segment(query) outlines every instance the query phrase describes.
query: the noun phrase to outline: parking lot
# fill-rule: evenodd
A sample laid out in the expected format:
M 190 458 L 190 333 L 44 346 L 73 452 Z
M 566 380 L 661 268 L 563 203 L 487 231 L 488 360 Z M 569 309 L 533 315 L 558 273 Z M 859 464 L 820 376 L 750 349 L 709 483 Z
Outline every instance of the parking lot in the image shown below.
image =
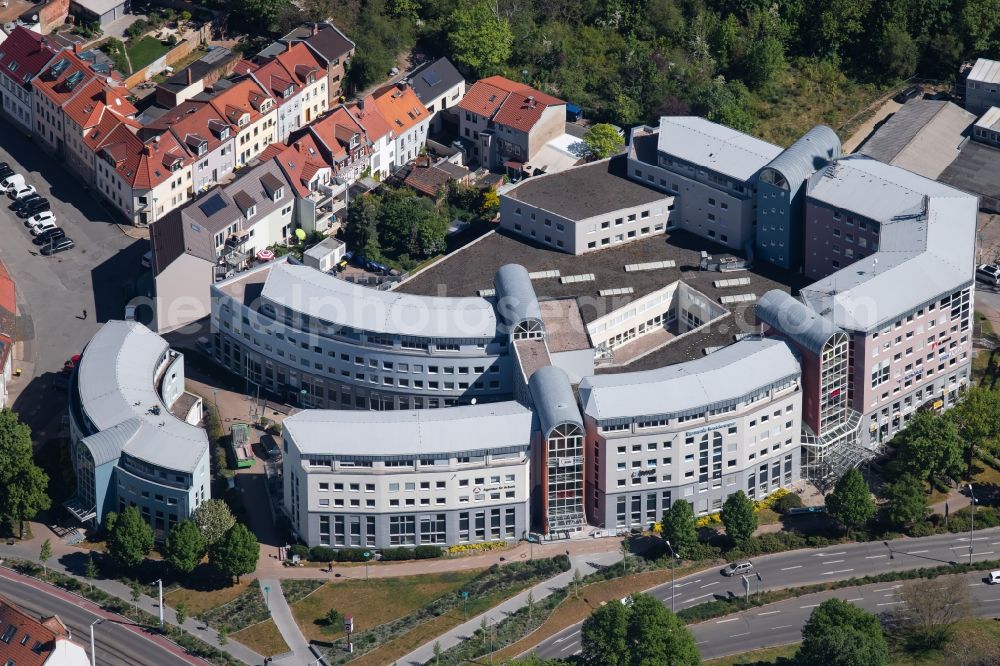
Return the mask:
M 47 155 L 4 120 L 0 120 L 0 160 L 7 162 L 44 196 L 49 199 L 58 224 L 76 243 L 76 247 L 51 257 L 42 256 L 22 220 L 8 207 L 13 201 L 5 197 L 0 212 L 0 256 L 16 283 L 18 310 L 14 367 L 22 372 L 11 384 L 11 403 L 36 432 L 36 439 L 41 439 L 61 415 L 66 395 L 53 389 L 53 379 L 68 358 L 80 352 L 103 321 L 123 317 L 125 303 L 135 295 L 136 283 L 143 270 L 139 264 L 149 241 L 132 237 L 111 221 L 112 217 L 55 158 Z

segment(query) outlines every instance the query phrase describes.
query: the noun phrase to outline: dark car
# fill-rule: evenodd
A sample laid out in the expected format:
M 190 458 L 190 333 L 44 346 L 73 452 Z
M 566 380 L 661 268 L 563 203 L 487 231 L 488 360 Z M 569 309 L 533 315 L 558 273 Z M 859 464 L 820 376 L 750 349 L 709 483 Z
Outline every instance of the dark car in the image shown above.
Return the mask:
M 36 193 L 36 194 L 30 196 L 22 199 L 16 200 L 9 205 L 9 209 L 17 211 L 32 202 L 42 200 L 46 198 L 41 195 Z
M 76 244 L 68 237 L 63 236 L 63 237 L 48 244 L 41 249 L 41 253 L 46 256 L 50 256 L 60 252 L 72 249 Z
M 40 199 L 25 205 L 24 207 L 17 211 L 17 215 L 22 218 L 28 218 L 41 212 L 50 211 L 51 209 L 50 202 L 46 199 Z
M 15 173 L 9 166 L 0 166 L 0 179 L 5 179 L 11 175 Z
M 65 237 L 65 231 L 58 227 L 44 231 L 32 239 L 33 243 L 40 246 Z
M 922 88 L 918 85 L 914 85 L 905 89 L 899 93 L 893 98 L 897 103 L 904 104 L 910 100 L 915 98 L 922 93 Z

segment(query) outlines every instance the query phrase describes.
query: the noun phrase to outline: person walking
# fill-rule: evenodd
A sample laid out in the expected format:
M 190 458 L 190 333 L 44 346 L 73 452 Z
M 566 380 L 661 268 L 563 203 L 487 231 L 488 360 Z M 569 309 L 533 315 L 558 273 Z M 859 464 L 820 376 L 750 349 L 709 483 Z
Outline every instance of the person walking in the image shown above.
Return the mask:
M 82 317 L 85 321 L 87 319 L 88 313 L 86 309 L 84 309 L 82 313 Z

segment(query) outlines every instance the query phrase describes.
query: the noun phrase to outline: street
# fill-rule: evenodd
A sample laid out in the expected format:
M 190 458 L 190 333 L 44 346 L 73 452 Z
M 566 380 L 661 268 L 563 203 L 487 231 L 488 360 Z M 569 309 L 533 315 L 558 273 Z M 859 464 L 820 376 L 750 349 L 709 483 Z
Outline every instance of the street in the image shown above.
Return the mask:
M 934 567 L 968 561 L 970 535 L 949 533 L 914 539 L 902 539 L 891 542 L 873 542 L 838 545 L 816 550 L 798 550 L 752 559 L 754 570 L 762 577 L 759 583 L 753 573 L 749 576 L 752 593 L 756 592 L 759 584 L 761 591 L 792 588 L 810 584 L 855 578 L 894 571 Z M 714 599 L 745 595 L 745 590 L 741 577 L 726 577 L 720 574 L 720 567 L 676 579 L 674 586 L 674 603 L 677 611 Z M 562 630 L 531 650 L 543 658 L 564 658 L 580 650 L 580 624 Z M 975 532 L 973 561 L 1000 559 L 1000 527 Z M 670 606 L 672 586 L 668 583 L 649 590 L 650 594 Z
M 73 640 L 84 647 L 89 652 L 89 624 L 99 618 L 110 618 L 95 627 L 95 645 L 97 653 L 97 663 L 101 666 L 174 666 L 205 663 L 199 659 L 183 654 L 183 649 L 163 641 L 172 651 L 159 644 L 161 640 L 143 634 L 142 630 L 132 625 L 123 625 L 118 617 L 99 610 L 96 605 L 52 587 L 3 569 L 0 573 L 0 594 L 36 616 L 56 614 L 72 632 Z
M 18 308 L 15 365 L 23 374 L 11 381 L 11 403 L 22 419 L 33 427 L 36 441 L 53 436 L 56 432 L 45 432 L 61 414 L 66 395 L 52 390 L 52 379 L 69 357 L 80 352 L 103 321 L 124 317 L 124 305 L 135 293 L 136 280 L 142 272 L 141 257 L 148 248 L 148 241 L 130 237 L 116 225 L 105 208 L 70 175 L 57 158 L 46 155 L 33 143 L 7 125 L 1 125 L 4 129 L 0 152 L 0 160 L 7 162 L 44 196 L 50 200 L 57 222 L 76 243 L 76 248 L 51 257 L 40 255 L 21 219 L 7 207 L 12 201 L 4 197 L 0 213 L 4 242 L 0 244 L 0 256 L 16 283 Z

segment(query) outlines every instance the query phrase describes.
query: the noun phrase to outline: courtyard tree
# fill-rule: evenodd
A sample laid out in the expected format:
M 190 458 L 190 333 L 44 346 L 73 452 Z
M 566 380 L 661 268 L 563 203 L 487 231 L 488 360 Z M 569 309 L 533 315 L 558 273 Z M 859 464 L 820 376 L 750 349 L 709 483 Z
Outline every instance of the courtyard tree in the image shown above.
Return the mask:
M 209 547 L 220 539 L 236 522 L 234 517 L 228 505 L 222 500 L 213 498 L 203 502 L 194 510 L 193 520 L 204 538 L 205 544 Z
M 616 154 L 624 147 L 624 140 L 620 130 L 611 124 L 599 123 L 588 128 L 583 137 L 583 141 L 587 149 L 588 155 L 594 159 L 600 160 Z
M 876 508 L 872 495 L 860 471 L 855 468 L 851 468 L 838 480 L 834 490 L 826 497 L 826 506 L 829 513 L 848 529 L 853 529 L 863 526 L 875 516 Z
M 822 664 L 826 666 L 886 666 L 889 662 L 889 653 L 881 625 L 877 617 L 847 602 L 837 599 L 828 599 L 813 610 L 802 632 L 803 642 L 797 654 L 796 664 Z
M 664 512 L 661 522 L 661 535 L 664 540 L 668 541 L 676 553 L 681 557 L 687 557 L 691 549 L 697 545 L 698 541 L 694 514 L 692 505 L 684 499 L 678 499 L 672 503 L 669 509 Z
M 255 570 L 259 554 L 259 544 L 253 533 L 243 523 L 236 523 L 217 541 L 209 549 L 209 557 L 211 565 L 221 574 L 227 576 L 231 580 L 234 576 L 238 584 L 242 575 L 251 573 Z
M 0 515 L 16 527 L 19 538 L 23 537 L 23 524 L 51 506 L 51 501 L 48 495 L 48 477 L 43 470 L 34 463 L 30 428 L 19 420 L 17 414 L 6 407 L 0 411 Z
M 881 496 L 886 501 L 885 518 L 894 526 L 904 528 L 923 522 L 929 513 L 926 494 L 920 481 L 909 474 L 904 474 L 893 482 L 885 484 L 881 490 Z
M 108 550 L 115 563 L 124 568 L 131 568 L 139 564 L 152 549 L 154 542 L 154 537 L 152 529 L 142 518 L 136 507 L 130 506 L 118 515 L 107 541 Z
M 936 476 L 947 475 L 958 478 L 963 466 L 963 443 L 957 427 L 952 420 L 928 411 L 921 411 L 916 414 L 909 425 L 893 440 L 897 445 L 898 459 L 902 469 L 919 479 L 930 481 Z
M 728 497 L 723 505 L 722 511 L 720 516 L 728 536 L 738 544 L 745 544 L 752 536 L 758 525 L 758 521 L 753 503 L 741 489 Z
M 191 572 L 200 562 L 205 552 L 205 541 L 201 532 L 192 520 L 186 518 L 171 529 L 164 544 L 164 558 L 177 573 L 185 575 Z

